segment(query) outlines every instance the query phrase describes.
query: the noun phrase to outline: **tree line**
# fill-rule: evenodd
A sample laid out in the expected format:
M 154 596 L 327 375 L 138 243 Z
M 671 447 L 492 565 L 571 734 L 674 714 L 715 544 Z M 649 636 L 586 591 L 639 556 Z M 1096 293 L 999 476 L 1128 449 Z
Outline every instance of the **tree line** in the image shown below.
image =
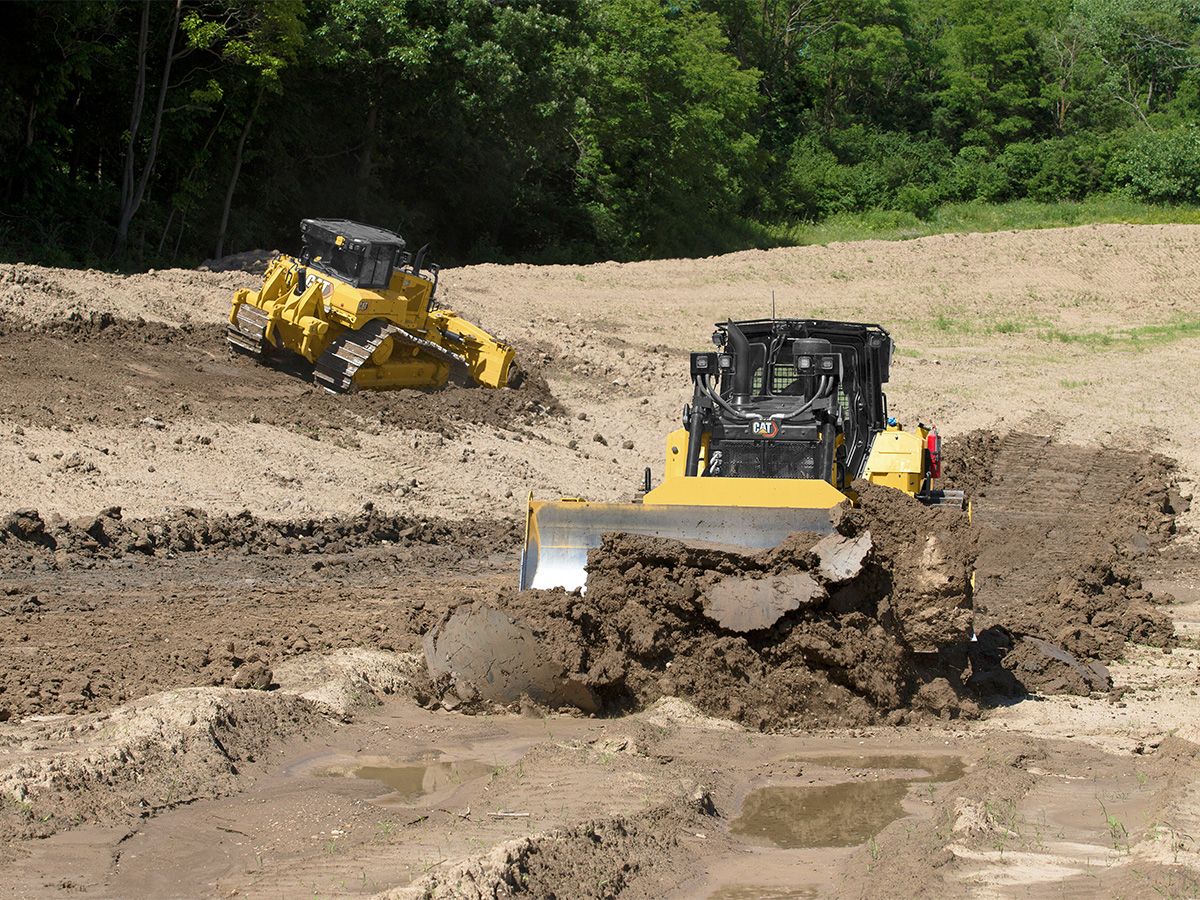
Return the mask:
M 413 243 L 432 242 L 442 260 L 575 260 L 705 254 L 769 242 L 772 227 L 868 209 L 902 210 L 922 218 L 951 201 L 1066 200 L 1119 191 L 1153 203 L 1200 203 L 1200 0 L 142 0 L 5 3 L 6 53 L 0 57 L 0 241 L 5 256 L 63 263 L 138 266 L 181 264 L 252 247 L 294 247 L 300 217 L 348 217 L 399 230 Z

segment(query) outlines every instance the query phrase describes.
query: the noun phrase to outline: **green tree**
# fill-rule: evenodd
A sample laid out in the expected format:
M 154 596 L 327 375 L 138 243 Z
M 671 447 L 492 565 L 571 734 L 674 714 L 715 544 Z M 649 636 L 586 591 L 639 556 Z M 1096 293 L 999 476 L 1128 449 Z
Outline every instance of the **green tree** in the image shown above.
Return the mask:
M 1105 72 L 1104 87 L 1141 123 L 1148 124 L 1152 114 L 1171 99 L 1187 75 L 1200 69 L 1200 4 L 1194 0 L 1076 0 L 1076 11 L 1086 24 L 1093 52 L 1102 60 Z
M 1042 86 L 1046 79 L 1038 37 L 1046 12 L 1039 0 L 949 0 L 944 11 L 947 25 L 937 41 L 944 58 L 944 86 L 935 93 L 934 128 L 952 147 L 977 146 L 990 150 L 1041 132 L 1048 123 L 1040 102 Z
M 579 123 L 573 133 L 580 152 L 575 168 L 577 196 L 589 215 L 598 245 L 614 253 L 703 252 L 717 245 L 716 235 L 731 226 L 755 161 L 757 139 L 748 127 L 759 104 L 758 71 L 743 69 L 729 52 L 715 15 L 666 7 L 654 0 L 611 0 L 595 6 L 588 60 L 590 72 Z

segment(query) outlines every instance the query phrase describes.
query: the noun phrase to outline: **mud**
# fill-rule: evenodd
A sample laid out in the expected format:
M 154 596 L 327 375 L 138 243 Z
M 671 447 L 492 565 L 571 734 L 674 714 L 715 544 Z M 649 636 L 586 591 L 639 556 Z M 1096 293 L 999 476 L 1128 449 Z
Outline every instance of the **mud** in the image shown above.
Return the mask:
M 947 442 L 946 469 L 954 486 L 969 490 L 980 531 L 980 551 L 976 564 L 976 628 L 984 637 L 982 652 L 1013 674 L 1007 681 L 992 672 L 975 671 L 975 683 L 981 690 L 1014 693 L 1026 691 L 1084 693 L 1107 689 L 1108 675 L 1090 663 L 1107 663 L 1121 656 L 1129 642 L 1167 648 L 1177 643 L 1171 618 L 1162 607 L 1171 597 L 1156 597 L 1144 588 L 1137 571 L 1140 562 L 1166 544 L 1176 532 L 1175 519 L 1187 504 L 1179 491 L 1174 463 L 1158 455 L 1056 444 L 1048 437 L 1017 433 L 976 432 Z M 1066 659 L 1023 638 L 1046 642 L 1075 658 Z M 1003 659 L 1011 647 L 1018 651 L 1011 659 Z
M 927 507 L 897 492 L 861 484 L 862 508 L 844 513 L 837 526 L 844 538 L 870 538 L 870 555 L 856 553 L 856 566 L 833 566 L 816 551 L 823 539 L 798 533 L 770 552 L 750 554 L 689 546 L 676 541 L 627 535 L 606 535 L 602 547 L 589 554 L 588 590 L 582 595 L 559 590 L 503 593 L 487 604 L 471 602 L 474 630 L 465 629 L 462 610 L 450 611 L 425 640 L 433 675 L 442 676 L 453 703 L 480 698 L 512 702 L 522 688 L 559 704 L 570 691 L 587 690 L 586 710 L 593 704 L 609 713 L 644 707 L 669 694 L 684 697 L 704 711 L 763 729 L 903 720 L 912 701 L 940 716 L 973 715 L 976 709 L 950 689 L 924 685 L 924 655 L 963 650 L 971 632 L 969 569 L 975 553 L 974 534 L 965 517 L 955 511 Z M 490 647 L 496 616 L 508 616 L 532 638 L 524 655 Z M 730 621 L 728 604 L 751 600 L 751 613 Z M 792 589 L 802 579 L 808 587 L 801 603 Z M 497 695 L 500 683 L 510 692 Z
M 362 391 L 349 397 L 333 397 L 311 384 L 311 367 L 298 358 L 280 355 L 278 369 L 229 353 L 223 322 L 171 324 L 93 312 L 39 323 L 0 316 L 0 379 L 22 383 L 22 390 L 7 393 L 0 409 L 6 419 L 21 425 L 65 429 L 78 425 L 143 427 L 151 434 L 176 421 L 197 419 L 230 424 L 258 423 L 298 430 L 317 441 L 355 443 L 354 431 L 394 427 L 425 431 L 449 437 L 477 425 L 519 430 L 558 416 L 563 409 L 547 385 L 540 354 L 517 352 L 525 377 L 518 389 L 489 390 L 455 380 L 437 392 L 406 390 L 383 392 Z
M 515 522 L 480 520 L 470 525 L 365 512 L 353 517 L 296 522 L 265 521 L 249 516 L 212 516 L 192 511 L 151 520 L 125 519 L 112 510 L 85 522 L 46 522 L 32 510 L 7 516 L 0 534 L 0 613 L 10 625 L 0 631 L 0 720 L 38 714 L 103 710 L 155 691 L 187 685 L 268 686 L 280 663 L 305 653 L 357 647 L 388 651 L 419 649 L 420 636 L 448 605 L 447 584 L 494 586 L 509 582 L 519 534 Z

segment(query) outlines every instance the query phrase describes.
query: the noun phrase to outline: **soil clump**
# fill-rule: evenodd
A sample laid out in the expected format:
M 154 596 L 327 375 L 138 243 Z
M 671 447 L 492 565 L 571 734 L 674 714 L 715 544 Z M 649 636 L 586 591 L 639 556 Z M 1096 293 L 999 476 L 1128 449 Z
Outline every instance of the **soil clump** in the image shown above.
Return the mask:
M 901 718 L 925 680 L 930 661 L 962 651 L 971 634 L 970 568 L 976 551 L 974 531 L 960 511 L 927 507 L 896 491 L 860 483 L 862 508 L 838 511 L 837 533 L 848 540 L 869 537 L 870 553 L 856 553 L 858 566 L 830 565 L 839 554 L 819 553 L 822 536 L 797 533 L 769 552 L 752 553 L 693 546 L 678 541 L 621 534 L 606 535 L 602 547 L 589 553 L 587 593 L 562 591 L 503 592 L 489 601 L 472 601 L 468 611 L 480 621 L 473 636 L 482 640 L 495 631 L 478 607 L 496 608 L 529 634 L 538 652 L 526 656 L 497 654 L 500 670 L 522 670 L 536 660 L 540 674 L 525 685 L 548 694 L 552 704 L 570 692 L 586 691 L 596 708 L 610 713 L 640 708 L 670 694 L 684 697 L 706 712 L 767 730 L 817 723 L 856 724 Z M 469 630 L 462 631 L 462 608 L 451 609 L 426 639 L 426 655 L 453 701 L 515 699 L 491 694 L 494 685 L 454 659 L 459 653 L 480 648 Z M 974 714 L 974 704 L 951 691 L 922 694 L 930 711 L 949 717 Z M 713 606 L 728 600 L 729 592 L 752 607 L 772 610 L 765 620 L 734 623 Z M 547 688 L 543 673 L 549 659 L 557 667 L 559 694 Z M 790 596 L 795 602 L 784 606 L 758 605 L 762 594 Z M 802 597 L 793 589 L 799 580 L 807 585 Z

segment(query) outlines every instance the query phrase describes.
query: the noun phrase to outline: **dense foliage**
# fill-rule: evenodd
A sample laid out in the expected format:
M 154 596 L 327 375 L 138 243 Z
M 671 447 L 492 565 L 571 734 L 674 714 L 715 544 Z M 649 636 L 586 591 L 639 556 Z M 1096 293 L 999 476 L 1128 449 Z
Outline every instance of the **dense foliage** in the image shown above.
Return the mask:
M 879 208 L 925 219 L 950 201 L 1073 200 L 1113 192 L 1156 203 L 1200 203 L 1200 0 L 236 0 L 41 2 L 5 3 L 6 51 L 0 59 L 0 241 L 7 257 L 143 265 L 183 262 L 255 246 L 293 246 L 301 216 L 345 216 L 396 228 L 415 242 L 433 241 L 442 259 L 578 259 L 709 253 L 764 241 L 768 227 Z

